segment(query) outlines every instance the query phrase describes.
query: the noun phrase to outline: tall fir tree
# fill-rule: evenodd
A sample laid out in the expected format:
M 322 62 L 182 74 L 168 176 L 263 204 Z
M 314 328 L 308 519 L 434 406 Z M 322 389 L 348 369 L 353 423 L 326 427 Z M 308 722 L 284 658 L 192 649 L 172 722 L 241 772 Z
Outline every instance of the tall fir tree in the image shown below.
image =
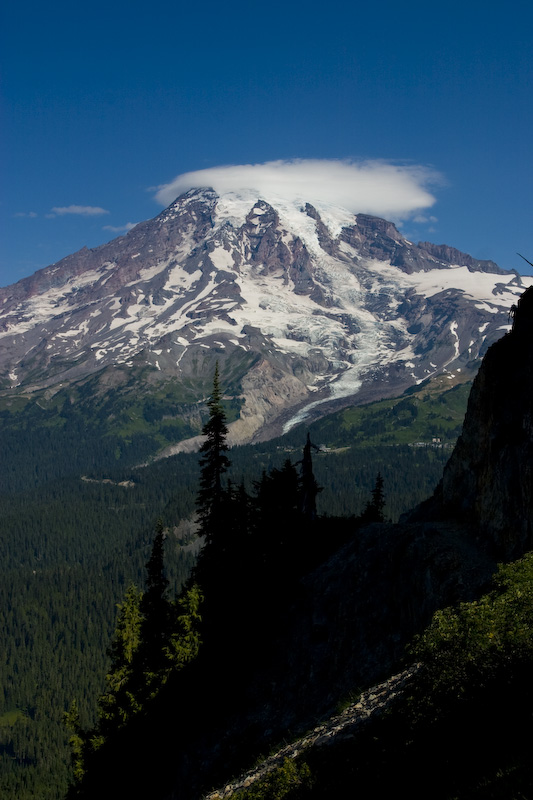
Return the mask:
M 378 472 L 376 478 L 375 486 L 372 492 L 371 498 L 368 502 L 361 516 L 362 523 L 384 522 L 384 509 L 385 505 L 384 486 L 384 481 L 380 472 Z
M 301 482 L 296 466 L 291 463 L 290 459 L 286 459 L 281 469 L 273 468 L 268 474 L 264 471 L 260 481 L 255 483 L 256 495 L 254 499 L 255 523 L 254 529 L 255 555 L 264 577 L 275 575 L 279 578 L 283 572 L 291 572 L 295 549 L 299 547 L 302 518 L 300 507 Z
M 304 447 L 301 470 L 301 498 L 300 509 L 302 514 L 308 521 L 312 521 L 316 519 L 317 512 L 316 507 L 316 496 L 321 490 L 316 481 L 313 471 L 311 448 L 319 449 L 312 443 L 308 432 L 306 443 Z
M 119 613 L 113 639 L 108 651 L 111 662 L 109 670 L 106 676 L 106 690 L 99 700 L 99 709 L 100 729 L 104 732 L 118 728 L 137 711 L 137 702 L 132 693 L 130 685 L 132 678 L 134 659 L 141 641 L 142 618 L 141 605 L 142 592 L 132 583 L 126 591 L 123 602 L 118 605 Z
M 207 545 L 211 544 L 220 528 L 224 499 L 224 488 L 222 482 L 222 477 L 231 463 L 226 455 L 228 448 L 226 441 L 227 432 L 226 419 L 222 401 L 219 378 L 219 369 L 217 361 L 214 374 L 212 394 L 207 404 L 209 411 L 209 418 L 203 428 L 202 433 L 206 438 L 200 449 L 201 456 L 200 461 L 201 470 L 200 485 L 197 500 L 197 506 L 200 523 L 200 533 L 205 536 Z
M 158 519 L 150 557 L 146 565 L 147 574 L 144 591 L 140 604 L 140 609 L 142 617 L 140 643 L 138 654 L 142 671 L 145 675 L 155 673 L 163 667 L 165 663 L 164 650 L 168 643 L 171 625 L 172 606 L 167 596 L 168 581 L 165 574 L 164 561 L 164 548 L 165 534 L 162 520 Z

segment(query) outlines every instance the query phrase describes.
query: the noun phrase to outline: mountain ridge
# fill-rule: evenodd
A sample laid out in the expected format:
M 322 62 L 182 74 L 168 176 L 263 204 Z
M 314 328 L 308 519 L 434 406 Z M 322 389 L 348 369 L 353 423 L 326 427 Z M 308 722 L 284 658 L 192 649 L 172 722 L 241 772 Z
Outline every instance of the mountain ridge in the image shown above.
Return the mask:
M 474 373 L 481 355 L 509 324 L 508 313 L 522 291 L 533 279 L 503 271 L 491 261 L 479 261 L 448 246 L 408 242 L 391 222 L 333 206 L 258 197 L 252 190 L 217 195 L 212 189 L 186 191 L 154 219 L 137 224 L 129 233 L 91 251 L 86 248 L 0 291 L 0 385 L 3 396 L 77 384 L 95 375 L 101 393 L 107 390 L 106 370 L 114 369 L 118 386 L 133 382 L 142 393 L 148 386 L 175 380 L 188 386 L 194 403 L 205 399 L 205 382 L 219 359 L 222 373 L 231 375 L 240 415 L 229 430 L 232 442 L 260 441 L 339 407 L 395 395 L 435 374 L 464 370 Z

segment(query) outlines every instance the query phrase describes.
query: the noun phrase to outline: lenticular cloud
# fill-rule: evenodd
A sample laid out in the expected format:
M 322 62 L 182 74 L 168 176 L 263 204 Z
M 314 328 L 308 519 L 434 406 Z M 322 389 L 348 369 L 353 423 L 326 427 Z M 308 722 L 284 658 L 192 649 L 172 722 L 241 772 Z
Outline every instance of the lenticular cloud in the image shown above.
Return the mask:
M 285 161 L 280 160 L 259 164 L 216 167 L 182 174 L 169 183 L 158 187 L 155 199 L 163 205 L 169 205 L 178 196 L 189 189 L 211 187 L 219 194 L 251 190 L 267 200 L 275 197 L 294 202 L 303 201 L 340 205 L 353 213 L 365 213 L 395 219 L 404 219 L 434 204 L 436 199 L 426 188 L 439 182 L 439 175 L 430 169 L 414 165 L 400 165 L 384 161 L 297 160 Z

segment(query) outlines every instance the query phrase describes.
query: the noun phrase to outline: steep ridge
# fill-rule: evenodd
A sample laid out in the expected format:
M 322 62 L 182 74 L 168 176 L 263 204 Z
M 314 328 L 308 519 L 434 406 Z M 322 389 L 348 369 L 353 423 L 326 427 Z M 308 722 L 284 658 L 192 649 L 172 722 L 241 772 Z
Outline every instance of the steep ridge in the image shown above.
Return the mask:
M 426 516 L 434 518 L 454 518 L 476 526 L 484 541 L 491 545 L 493 552 L 505 560 L 517 557 L 533 546 L 533 347 L 533 292 L 530 288 L 524 292 L 512 310 L 513 322 L 512 329 L 489 349 L 472 386 L 462 432 L 451 457 L 445 468 L 442 482 L 432 499 L 405 517 L 412 520 Z
M 400 394 L 406 388 L 442 371 L 473 370 L 488 346 L 508 328 L 508 311 L 532 279 L 501 270 L 493 262 L 477 260 L 450 247 L 408 242 L 391 222 L 328 205 L 290 202 L 245 191 L 217 195 L 212 189 L 187 191 L 153 220 L 141 223 L 124 236 L 91 251 L 86 248 L 0 292 L 0 388 L 4 396 L 47 390 L 48 394 L 96 376 L 95 393 L 105 394 L 111 385 L 125 391 L 149 392 L 151 386 L 175 380 L 187 388 L 189 404 L 202 400 L 217 357 L 222 373 L 230 376 L 241 414 L 231 429 L 232 442 L 266 439 L 305 419 L 321 416 L 337 407 Z
M 310 749 L 335 746 L 338 742 L 350 740 L 364 729 L 367 722 L 383 713 L 398 696 L 402 694 L 417 671 L 419 665 L 412 666 L 361 694 L 357 701 L 351 704 L 339 714 L 331 717 L 301 738 L 288 744 L 231 783 L 206 795 L 202 800 L 222 800 L 233 796 L 235 792 L 247 788 L 260 781 L 277 769 L 282 768 L 286 760 L 299 758 Z
M 518 556 L 533 546 L 533 351 L 531 345 L 533 338 L 533 292 L 530 287 L 521 297 L 515 310 L 512 330 L 489 350 L 472 388 L 462 435 L 444 472 L 442 488 L 442 503 L 444 512 L 458 514 L 476 522 L 483 534 L 493 541 L 497 552 L 506 560 Z
M 230 614 L 200 662 L 187 677 L 187 690 L 196 701 L 188 709 L 181 681 L 175 683 L 160 697 L 153 717 L 140 720 L 125 734 L 122 750 L 139 763 L 161 764 L 157 778 L 139 768 L 132 781 L 121 772 L 115 789 L 141 788 L 157 798 L 197 798 L 236 774 L 275 743 L 311 729 L 334 713 L 338 703 L 355 690 L 371 686 L 394 672 L 401 663 L 406 643 L 427 624 L 437 608 L 477 597 L 488 587 L 498 559 L 518 556 L 530 548 L 531 485 L 514 484 L 523 469 L 527 477 L 531 468 L 531 391 L 527 380 L 533 355 L 531 289 L 521 299 L 514 313 L 513 330 L 490 348 L 482 364 L 465 421 L 465 433 L 451 457 L 444 480 L 434 497 L 395 525 L 377 524 L 359 529 L 344 525 L 345 544 L 320 565 L 304 574 L 289 593 L 283 594 L 283 582 L 273 573 L 266 617 L 254 616 L 254 608 L 247 609 L 251 625 L 237 637 L 225 636 L 232 628 Z M 324 545 L 338 534 L 334 521 L 324 520 L 308 539 Z M 168 709 L 179 709 L 179 729 L 171 724 Z M 87 798 L 99 786 L 87 783 Z M 239 598 L 239 587 L 232 586 L 232 596 Z M 504 513 L 497 513 L 501 501 Z

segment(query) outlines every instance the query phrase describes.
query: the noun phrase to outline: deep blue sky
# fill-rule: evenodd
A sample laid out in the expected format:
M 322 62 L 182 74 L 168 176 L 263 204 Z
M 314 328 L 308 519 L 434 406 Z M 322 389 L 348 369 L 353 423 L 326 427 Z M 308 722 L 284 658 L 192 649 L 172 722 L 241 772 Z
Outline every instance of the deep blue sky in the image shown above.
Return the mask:
M 467 0 L 442 4 L 355 1 L 299 4 L 252 2 L 144 2 L 40 3 L 30 0 L 26 4 L 6 3 L 0 21 L 0 49 L 2 61 L 1 112 L 0 285 L 7 285 L 86 245 L 92 247 L 114 238 L 123 226 L 154 216 L 161 210 L 152 187 L 170 182 L 178 174 L 222 165 L 256 163 L 282 159 L 377 159 L 432 168 L 443 177 L 431 190 L 437 202 L 426 213 L 427 223 L 406 219 L 401 230 L 410 238 L 450 244 L 480 258 L 492 258 L 505 268 L 524 268 L 516 250 L 533 262 L 533 125 L 532 4 L 513 0 L 501 5 Z

